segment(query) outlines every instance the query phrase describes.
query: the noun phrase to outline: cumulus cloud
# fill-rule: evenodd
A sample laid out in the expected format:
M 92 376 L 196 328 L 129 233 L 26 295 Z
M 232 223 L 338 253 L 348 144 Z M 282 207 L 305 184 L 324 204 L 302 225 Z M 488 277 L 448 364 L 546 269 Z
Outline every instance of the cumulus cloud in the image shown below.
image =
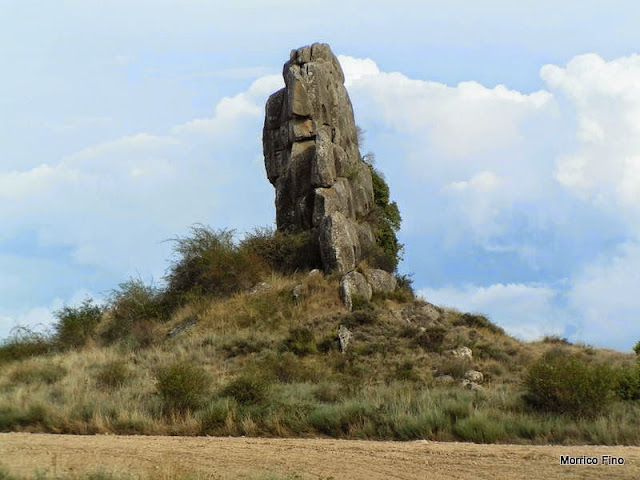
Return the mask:
M 550 90 L 524 93 L 500 85 L 490 88 L 473 81 L 450 85 L 382 71 L 373 60 L 339 56 L 359 124 L 369 132 L 367 146 L 373 149 L 403 214 L 407 264 L 427 300 L 485 313 L 510 332 L 525 339 L 576 330 L 581 338 L 598 344 L 625 345 L 624 326 L 632 317 L 640 256 L 635 238 L 640 224 L 640 80 L 640 61 L 636 55 L 608 62 L 594 54 L 576 57 L 565 66 L 544 66 L 540 73 Z M 35 233 L 40 245 L 64 246 L 64 254 L 38 269 L 80 279 L 66 286 L 66 292 L 76 292 L 94 274 L 111 287 L 133 273 L 158 279 L 165 268 L 171 245 L 160 241 L 184 232 L 195 222 L 246 230 L 273 222 L 273 190 L 265 178 L 260 141 L 265 99 L 283 85 L 280 75 L 265 75 L 255 80 L 246 90 L 220 100 L 206 117 L 177 122 L 164 132 L 137 132 L 86 148 L 65 157 L 42 159 L 38 167 L 0 171 L 0 220 L 4 226 L 0 242 L 26 231 Z M 25 259 L 8 264 L 0 280 L 0 300 L 16 307 L 0 311 L 4 319 L 38 319 L 53 307 L 51 298 L 70 298 L 58 292 L 47 300 L 21 300 L 20 309 L 12 298 L 27 284 L 41 290 L 54 282 L 49 272 L 40 281 L 25 270 Z M 617 315 L 618 334 L 611 328 L 605 336 L 607 311 Z M 617 243 L 623 246 L 603 253 L 603 246 Z
M 569 118 L 574 117 L 576 122 L 574 143 L 569 145 L 566 153 L 558 157 L 555 172 L 556 179 L 583 199 L 602 205 L 617 204 L 637 210 L 636 193 L 640 188 L 640 171 L 637 166 L 637 158 L 640 154 L 640 56 L 634 55 L 608 61 L 595 54 L 575 56 L 565 67 L 546 65 L 541 70 L 541 76 L 553 91 L 563 98 L 565 115 Z
M 637 293 L 640 288 L 640 243 L 633 241 L 627 241 L 604 253 L 577 273 L 572 280 L 568 295 L 568 305 L 580 320 L 580 327 L 576 334 L 577 338 L 588 343 L 613 346 L 630 350 L 640 338 L 640 324 L 637 319 L 640 308 L 640 299 Z

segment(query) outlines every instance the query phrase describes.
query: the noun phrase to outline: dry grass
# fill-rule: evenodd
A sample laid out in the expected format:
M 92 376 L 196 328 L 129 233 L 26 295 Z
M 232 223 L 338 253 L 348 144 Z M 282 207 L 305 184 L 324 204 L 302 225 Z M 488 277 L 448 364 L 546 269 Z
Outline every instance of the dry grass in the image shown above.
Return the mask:
M 630 355 L 578 346 L 539 342 L 525 344 L 450 308 L 438 319 L 415 318 L 410 324 L 391 313 L 405 305 L 398 299 L 386 298 L 358 314 L 347 314 L 339 299 L 337 277 L 301 274 L 287 276 L 272 274 L 263 280 L 268 286 L 256 292 L 243 291 L 226 298 L 198 298 L 177 310 L 167 322 L 156 324 L 156 341 L 147 348 L 133 348 L 125 341 L 106 346 L 90 343 L 83 348 L 4 364 L 0 373 L 0 430 L 89 434 L 100 433 L 207 435 L 328 436 L 349 438 L 458 440 L 492 442 L 543 443 L 638 443 L 640 434 L 634 426 L 640 419 L 640 406 L 632 402 L 617 402 L 603 415 L 588 421 L 528 411 L 521 399 L 521 381 L 528 366 L 550 348 L 565 348 L 579 353 L 591 362 L 630 363 Z M 181 411 L 169 410 L 158 392 L 158 373 L 178 362 L 201 366 L 211 380 L 211 389 L 201 406 Z M 460 378 L 468 368 L 485 373 L 484 391 L 478 393 L 436 383 L 433 377 L 445 373 Z M 355 336 L 346 355 L 337 351 L 337 328 L 347 324 Z M 422 328 L 443 329 L 436 346 L 416 340 Z M 105 382 L 103 374 L 117 364 L 126 367 L 126 381 Z M 474 351 L 473 359 L 462 364 L 446 352 L 465 345 Z M 194 317 L 196 326 L 173 338 L 167 338 L 167 331 Z M 303 331 L 312 335 L 299 337 L 310 344 L 301 349 L 293 346 L 292 334 Z M 302 286 L 299 300 L 291 295 L 295 285 Z

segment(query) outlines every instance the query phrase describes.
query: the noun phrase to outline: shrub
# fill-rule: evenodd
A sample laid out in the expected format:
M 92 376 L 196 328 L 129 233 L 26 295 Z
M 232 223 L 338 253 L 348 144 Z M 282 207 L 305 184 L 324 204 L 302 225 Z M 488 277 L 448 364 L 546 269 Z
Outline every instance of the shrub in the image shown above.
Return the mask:
M 617 375 L 617 383 L 615 387 L 615 392 L 617 397 L 623 400 L 640 400 L 640 365 L 626 366 L 618 370 Z
M 633 349 L 634 353 L 639 357 L 640 357 L 640 341 L 639 341 L 634 345 Z
M 380 248 L 381 252 L 374 251 L 369 253 L 370 264 L 393 272 L 401 259 L 401 252 L 404 246 L 399 243 L 395 234 L 399 230 L 402 219 L 396 202 L 390 202 L 390 196 L 389 187 L 381 173 L 371 165 L 369 165 L 371 171 L 374 197 L 374 206 L 367 220 L 374 226 L 374 234 L 376 238 L 376 243 Z
M 66 306 L 54 313 L 58 320 L 54 325 L 55 341 L 63 348 L 76 348 L 85 345 L 88 340 L 93 337 L 97 326 L 101 320 L 103 309 L 101 306 L 95 305 L 91 299 L 87 299 L 79 307 L 72 307 Z
M 268 392 L 268 384 L 264 379 L 254 376 L 245 375 L 236 378 L 227 384 L 221 393 L 224 396 L 231 397 L 243 404 L 254 404 L 262 402 L 267 398 Z
M 494 333 L 504 335 L 505 333 L 503 329 L 489 321 L 486 316 L 478 314 L 463 313 L 454 321 L 454 325 L 462 325 L 467 326 L 471 328 L 483 328 L 488 330 Z
M 123 361 L 115 361 L 103 365 L 97 373 L 95 379 L 99 386 L 107 388 L 118 388 L 123 386 L 132 379 L 132 373 L 128 366 Z
M 165 318 L 169 315 L 168 308 L 162 290 L 152 285 L 146 285 L 141 279 L 131 279 L 112 291 L 109 299 L 110 321 L 102 336 L 109 344 L 130 337 L 137 346 L 149 346 L 153 341 L 153 328 L 152 323 Z
M 441 353 L 443 349 L 443 344 L 447 331 L 444 327 L 437 326 L 427 327 L 424 331 L 419 331 L 414 338 L 414 342 L 425 350 Z
M 560 335 L 547 335 L 543 337 L 542 342 L 547 343 L 565 345 L 570 345 L 570 343 L 567 338 L 558 336 Z
M 225 296 L 256 284 L 266 267 L 261 258 L 247 249 L 239 248 L 234 241 L 234 230 L 221 230 L 215 231 L 205 226 L 197 225 L 192 227 L 190 237 L 174 239 L 175 244 L 174 253 L 177 257 L 172 263 L 166 276 L 168 287 L 167 291 L 172 304 L 179 305 L 194 296 Z
M 157 389 L 163 401 L 164 406 L 171 411 L 185 411 L 197 409 L 201 404 L 204 396 L 209 390 L 211 381 L 205 370 L 201 367 L 186 361 L 181 361 L 160 370 L 157 376 Z
M 32 331 L 24 327 L 19 327 L 12 331 L 12 336 L 0 343 L 0 364 L 46 354 L 52 352 L 54 349 L 51 339 L 41 334 Z
M 616 377 L 613 371 L 606 366 L 597 364 L 591 365 L 582 360 L 574 355 L 556 355 L 550 357 L 546 356 L 531 366 L 528 371 L 525 381 L 527 392 L 524 397 L 525 401 L 532 407 L 544 410 L 567 414 L 578 417 L 593 416 L 601 412 L 611 399 Z
M 289 336 L 283 341 L 283 350 L 291 352 L 297 355 L 303 356 L 317 352 L 317 344 L 313 333 L 308 327 L 294 327 L 289 332 Z
M 316 268 L 323 268 L 316 239 L 307 231 L 296 233 L 288 233 L 275 230 L 271 228 L 258 228 L 244 238 L 240 245 L 240 249 L 255 255 L 262 259 L 271 269 L 285 273 L 290 273 L 300 270 L 310 270 Z

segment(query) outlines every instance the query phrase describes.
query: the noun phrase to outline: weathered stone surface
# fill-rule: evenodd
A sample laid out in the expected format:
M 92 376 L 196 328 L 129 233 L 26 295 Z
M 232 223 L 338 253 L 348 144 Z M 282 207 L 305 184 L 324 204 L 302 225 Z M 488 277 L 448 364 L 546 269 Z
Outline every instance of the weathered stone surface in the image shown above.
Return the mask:
M 294 300 L 295 301 L 299 301 L 302 297 L 303 288 L 302 284 L 297 284 L 292 290 L 292 296 Z
M 171 329 L 167 334 L 167 338 L 173 338 L 181 334 L 194 328 L 197 324 L 197 317 L 189 317 L 184 321 Z
M 319 237 L 320 255 L 324 266 L 327 271 L 335 270 L 341 272 L 348 272 L 356 267 L 361 251 L 357 231 L 354 223 L 349 221 L 341 212 L 333 212 L 329 216 L 325 217 L 319 227 L 320 232 Z
M 341 353 L 345 354 L 353 336 L 352 332 L 344 325 L 340 325 L 338 332 L 338 336 L 340 344 L 340 349 Z
M 470 348 L 466 347 L 459 347 L 461 348 L 455 349 L 450 351 L 450 354 L 455 358 L 459 358 L 465 360 L 471 360 L 472 358 L 472 351 Z
M 461 386 L 466 389 L 474 391 L 481 391 L 485 389 L 480 385 L 467 379 L 463 379 L 461 382 Z
M 344 86 L 344 75 L 337 59 L 326 44 L 315 44 L 292 51 L 283 69 L 285 88 L 271 95 L 266 105 L 263 139 L 263 145 L 267 177 L 276 189 L 276 221 L 279 231 L 310 231 L 319 241 L 323 266 L 326 271 L 336 270 L 345 273 L 354 268 L 375 241 L 371 226 L 362 221 L 373 207 L 373 188 L 370 168 L 363 161 L 358 148 L 356 129 L 351 102 Z
M 437 325 L 441 316 L 441 308 L 427 302 L 420 301 L 416 301 L 401 306 L 400 308 L 392 311 L 392 314 L 399 320 L 405 321 L 410 324 L 425 325 L 429 326 L 433 325 Z
M 366 280 L 372 288 L 373 293 L 390 293 L 396 290 L 397 280 L 395 275 L 380 269 L 368 269 L 365 273 Z
M 464 377 L 465 379 L 475 383 L 482 383 L 484 378 L 482 372 L 475 370 L 469 370 L 465 372 Z
M 371 300 L 372 292 L 371 286 L 367 282 L 364 276 L 360 272 L 352 271 L 342 277 L 340 283 L 340 295 L 346 307 L 351 311 L 353 304 L 353 297 L 357 295 L 366 299 L 367 300 Z

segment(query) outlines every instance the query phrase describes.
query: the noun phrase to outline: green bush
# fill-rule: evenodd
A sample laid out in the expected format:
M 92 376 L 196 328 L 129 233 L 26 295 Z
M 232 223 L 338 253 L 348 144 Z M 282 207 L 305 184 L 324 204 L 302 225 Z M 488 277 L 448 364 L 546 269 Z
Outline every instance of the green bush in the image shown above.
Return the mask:
M 284 340 L 282 349 L 293 353 L 296 355 L 302 356 L 314 353 L 318 351 L 314 334 L 308 327 L 295 327 L 290 329 L 288 337 Z
M 389 187 L 381 172 L 369 164 L 371 170 L 374 198 L 374 207 L 367 219 L 374 227 L 374 233 L 377 245 L 381 250 L 369 252 L 369 263 L 373 266 L 384 269 L 388 271 L 394 271 L 401 258 L 401 252 L 404 246 L 398 242 L 396 232 L 400 229 L 401 217 L 397 204 L 394 202 L 390 202 L 390 196 Z
M 626 366 L 618 370 L 617 375 L 617 383 L 615 387 L 615 392 L 617 397 L 623 400 L 628 400 L 633 401 L 640 400 L 640 365 Z
M 552 356 L 546 356 L 532 365 L 529 369 L 524 384 L 527 390 L 524 399 L 531 406 L 538 409 L 560 413 L 564 413 L 578 417 L 593 416 L 601 412 L 611 400 L 616 379 L 615 373 L 607 366 L 596 364 L 590 365 L 575 355 L 561 354 L 556 353 Z
M 149 346 L 153 341 L 153 323 L 168 317 L 169 313 L 169 307 L 166 303 L 162 290 L 154 286 L 145 284 L 142 280 L 133 278 L 128 281 L 119 285 L 117 289 L 112 291 L 109 300 L 110 321 L 102 334 L 103 339 L 108 343 L 129 338 L 139 347 Z
M 66 306 L 54 313 L 58 320 L 54 325 L 54 337 L 56 342 L 63 348 L 76 348 L 85 345 L 88 340 L 93 337 L 97 326 L 102 318 L 103 311 L 103 307 L 93 304 L 92 299 L 87 299 L 79 307 L 72 307 Z
M 211 381 L 205 370 L 201 367 L 186 361 L 182 361 L 173 364 L 159 371 L 157 377 L 157 389 L 163 401 L 164 407 L 170 411 L 185 411 L 197 409 L 202 403 L 204 397 L 210 389 Z
M 266 268 L 265 262 L 248 248 L 240 248 L 234 241 L 234 230 L 221 230 L 215 231 L 205 226 L 197 225 L 192 227 L 190 237 L 175 239 L 174 253 L 177 257 L 172 263 L 166 276 L 168 286 L 167 293 L 171 303 L 178 306 L 194 296 L 225 296 L 250 287 L 257 283 Z
M 266 400 L 268 393 L 268 385 L 265 380 L 256 376 L 245 375 L 236 378 L 227 384 L 221 393 L 224 396 L 231 397 L 242 404 L 256 404 Z
M 307 231 L 296 233 L 288 233 L 266 228 L 258 228 L 244 238 L 240 245 L 240 249 L 256 256 L 266 262 L 271 269 L 284 273 L 290 273 L 300 270 L 311 270 L 315 268 L 323 268 L 316 239 Z
M 130 381 L 133 375 L 129 367 L 123 361 L 115 361 L 103 365 L 96 374 L 95 378 L 98 385 L 105 388 L 118 388 L 123 386 Z

